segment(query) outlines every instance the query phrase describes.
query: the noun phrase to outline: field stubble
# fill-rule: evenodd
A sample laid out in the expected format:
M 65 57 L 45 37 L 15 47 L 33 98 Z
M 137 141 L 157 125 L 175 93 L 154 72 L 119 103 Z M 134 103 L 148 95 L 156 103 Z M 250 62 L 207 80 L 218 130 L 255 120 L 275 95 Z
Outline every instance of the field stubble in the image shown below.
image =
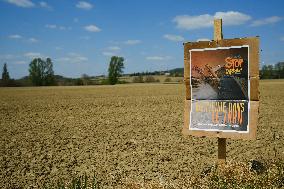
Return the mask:
M 154 181 L 160 183 L 170 183 L 174 186 L 181 186 L 188 181 L 194 175 L 200 175 L 201 171 L 207 166 L 213 165 L 216 160 L 217 150 L 217 138 L 199 138 L 188 136 L 182 136 L 181 129 L 183 124 L 184 90 L 184 85 L 142 84 L 131 84 L 129 85 L 85 87 L 50 87 L 28 88 L 0 88 L 0 188 L 40 187 L 47 182 L 53 183 L 59 180 L 68 181 L 74 176 L 86 174 L 91 176 L 94 172 L 98 180 L 104 188 L 109 188 L 122 186 L 126 183 L 141 183 Z M 260 81 L 261 98 L 260 109 L 260 117 L 256 141 L 228 140 L 227 149 L 228 161 L 247 162 L 252 159 L 266 160 L 284 157 L 284 132 L 283 128 L 284 96 L 284 81 Z

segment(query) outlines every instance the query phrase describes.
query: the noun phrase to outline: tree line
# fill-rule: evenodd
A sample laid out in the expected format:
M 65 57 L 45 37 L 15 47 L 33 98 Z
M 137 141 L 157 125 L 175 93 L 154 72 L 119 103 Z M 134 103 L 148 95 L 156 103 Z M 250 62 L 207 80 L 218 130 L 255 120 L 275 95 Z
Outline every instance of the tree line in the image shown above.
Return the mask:
M 71 79 L 73 78 L 65 78 L 62 76 L 56 75 L 54 74 L 53 65 L 51 58 L 46 58 L 46 60 L 39 58 L 35 58 L 30 62 L 28 72 L 29 70 L 29 76 L 16 81 L 16 80 L 10 78 L 9 71 L 8 73 L 7 63 L 4 63 L 3 68 L 2 74 L 2 78 L 0 81 L 0 86 L 8 87 L 19 86 L 31 86 L 29 85 L 38 86 L 52 86 L 60 84 L 67 85 L 77 85 L 100 84 L 109 84 L 113 85 L 119 83 L 118 78 L 122 75 L 124 67 L 124 57 L 112 56 L 109 64 L 108 73 L 108 79 L 101 79 L 100 81 L 92 80 L 87 74 L 83 74 L 81 78 Z
M 284 62 L 278 62 L 277 64 L 273 65 L 266 65 L 262 66 L 262 69 L 260 71 L 260 79 L 283 79 L 284 77 Z
M 146 76 L 153 75 L 151 76 L 156 75 L 162 75 L 169 74 L 169 76 L 176 77 L 183 77 L 183 75 L 184 69 L 182 68 L 177 68 L 173 69 L 164 71 L 158 71 L 148 72 L 150 71 L 142 72 L 135 72 L 128 75 L 131 76 Z
M 124 83 L 121 81 L 119 81 L 119 77 L 122 76 L 124 67 L 124 57 L 113 56 L 109 62 L 108 73 L 108 77 L 91 77 L 85 74 L 82 75 L 81 78 L 66 78 L 62 76 L 54 74 L 53 65 L 51 58 L 43 59 L 39 58 L 35 58 L 30 62 L 29 67 L 29 76 L 23 78 L 18 80 L 11 79 L 8 70 L 7 63 L 3 64 L 2 78 L 0 81 L 0 86 L 11 86 L 9 87 L 18 86 L 42 86 L 65 85 L 92 85 L 109 84 L 113 85 L 119 83 Z M 260 71 L 259 70 L 260 79 L 284 79 L 284 62 L 279 62 L 273 65 L 263 65 Z M 132 82 L 158 82 L 154 79 L 149 77 L 144 79 L 142 76 L 157 75 L 161 75 L 161 72 L 157 71 L 152 72 L 144 72 L 129 74 L 129 76 L 135 76 Z M 177 68 L 172 70 L 167 71 L 172 76 L 183 76 L 183 68 Z

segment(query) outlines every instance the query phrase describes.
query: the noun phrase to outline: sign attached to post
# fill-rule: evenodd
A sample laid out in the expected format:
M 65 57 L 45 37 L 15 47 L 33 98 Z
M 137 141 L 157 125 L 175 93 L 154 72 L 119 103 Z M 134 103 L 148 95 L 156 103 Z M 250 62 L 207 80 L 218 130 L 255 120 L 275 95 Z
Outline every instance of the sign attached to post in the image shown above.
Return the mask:
M 258 55 L 259 37 L 253 38 L 231 39 L 223 39 L 216 41 L 189 42 L 184 44 L 185 53 L 184 77 L 186 87 L 185 116 L 185 122 L 183 130 L 184 134 L 190 134 L 196 136 L 204 136 L 226 138 L 233 138 L 252 139 L 256 138 L 256 129 L 258 118 L 259 97 L 258 86 L 259 75 L 258 70 L 259 53 Z
M 249 75 L 248 71 L 249 63 L 248 56 L 249 46 L 235 46 L 237 47 L 219 48 L 197 49 L 190 50 L 190 67 L 191 71 L 190 77 L 191 95 L 190 130 L 220 131 L 233 132 L 249 132 L 248 127 L 249 113 L 249 92 L 248 88 L 249 84 Z

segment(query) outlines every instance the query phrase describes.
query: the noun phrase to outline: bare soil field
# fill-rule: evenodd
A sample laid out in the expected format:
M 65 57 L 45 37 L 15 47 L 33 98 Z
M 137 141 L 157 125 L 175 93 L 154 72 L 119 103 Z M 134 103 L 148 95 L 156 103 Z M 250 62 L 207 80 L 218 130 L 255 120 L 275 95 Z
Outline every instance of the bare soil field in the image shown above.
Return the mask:
M 139 183 L 155 181 L 161 183 L 169 183 L 179 189 L 194 175 L 200 175 L 203 169 L 207 166 L 213 165 L 217 158 L 217 138 L 199 138 L 182 135 L 183 117 L 185 93 L 183 84 L 130 84 L 128 85 L 77 87 L 0 88 L 0 188 L 41 188 L 45 182 L 57 182 L 60 178 L 67 183 L 73 177 L 79 175 L 95 175 L 102 188 L 118 188 L 127 183 Z M 261 160 L 266 160 L 284 157 L 284 80 L 268 80 L 260 82 L 261 103 L 260 108 L 260 117 L 257 134 L 257 140 L 253 141 L 235 140 L 227 140 L 227 161 L 247 162 L 252 159 Z

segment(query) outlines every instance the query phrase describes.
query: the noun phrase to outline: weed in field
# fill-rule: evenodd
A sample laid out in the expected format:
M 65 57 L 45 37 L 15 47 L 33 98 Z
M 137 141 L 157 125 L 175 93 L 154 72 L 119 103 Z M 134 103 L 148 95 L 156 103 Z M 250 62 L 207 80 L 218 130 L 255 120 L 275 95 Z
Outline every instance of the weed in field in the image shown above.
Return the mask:
M 54 186 L 51 184 L 45 183 L 44 185 L 44 189 L 100 189 L 100 186 L 96 178 L 94 174 L 94 176 L 89 178 L 86 174 L 83 176 L 81 176 L 73 178 L 71 182 L 68 184 L 65 183 L 61 180 L 57 182 L 56 186 Z

